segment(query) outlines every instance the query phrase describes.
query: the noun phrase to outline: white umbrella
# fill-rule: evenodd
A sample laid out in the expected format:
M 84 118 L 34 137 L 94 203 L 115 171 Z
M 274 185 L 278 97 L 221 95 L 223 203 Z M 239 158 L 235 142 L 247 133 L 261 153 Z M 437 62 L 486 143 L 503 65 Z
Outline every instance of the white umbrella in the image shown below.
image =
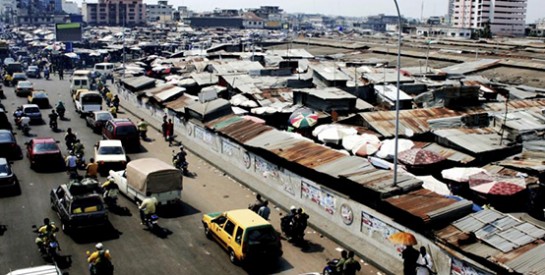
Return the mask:
M 342 143 L 343 147 L 347 150 L 351 151 L 354 155 L 365 156 L 371 155 L 377 151 L 381 147 L 381 142 L 377 136 L 370 134 L 365 134 L 360 135 L 354 135 L 348 136 L 343 138 Z
M 426 189 L 434 192 L 441 195 L 448 196 L 453 194 L 451 192 L 446 183 L 439 181 L 432 176 L 414 176 L 417 178 L 423 181 L 423 183 L 422 187 Z
M 481 173 L 487 173 L 486 169 L 474 167 L 456 167 L 454 168 L 446 169 L 441 172 L 442 178 L 447 179 L 458 182 L 469 182 L 469 178 L 474 175 Z
M 331 124 L 327 125 L 320 125 L 313 131 L 313 135 L 319 140 L 325 143 L 339 144 L 342 139 L 348 136 L 355 135 L 357 134 L 357 130 L 353 128 L 340 125 Z
M 395 151 L 395 139 L 389 139 L 383 141 L 379 151 L 376 154 L 376 156 L 385 159 L 392 159 L 394 155 Z M 400 138 L 399 140 L 398 138 L 398 153 L 410 149 L 414 146 L 414 144 L 411 140 L 405 139 Z

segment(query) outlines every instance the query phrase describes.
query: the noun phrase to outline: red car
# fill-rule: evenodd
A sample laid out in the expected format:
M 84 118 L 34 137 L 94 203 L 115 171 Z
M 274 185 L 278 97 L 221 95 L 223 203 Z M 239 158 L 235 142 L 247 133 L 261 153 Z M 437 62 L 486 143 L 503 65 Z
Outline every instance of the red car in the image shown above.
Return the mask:
M 27 157 L 30 162 L 30 168 L 33 169 L 43 168 L 52 169 L 64 168 L 64 160 L 60 149 L 56 141 L 52 138 L 48 137 L 49 138 L 34 138 L 25 144 L 27 148 Z
M 106 139 L 116 139 L 121 141 L 124 148 L 128 151 L 140 151 L 140 138 L 139 133 L 135 124 L 131 120 L 124 118 L 118 118 L 107 121 L 102 130 L 102 136 Z

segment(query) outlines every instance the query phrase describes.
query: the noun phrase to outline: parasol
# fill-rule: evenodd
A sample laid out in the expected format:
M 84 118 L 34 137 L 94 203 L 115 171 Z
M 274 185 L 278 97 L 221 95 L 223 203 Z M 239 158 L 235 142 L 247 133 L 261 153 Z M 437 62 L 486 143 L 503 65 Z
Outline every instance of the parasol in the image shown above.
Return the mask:
M 486 173 L 486 170 L 482 168 L 472 167 L 456 167 L 454 168 L 446 169 L 441 172 L 442 177 L 445 179 L 451 180 L 453 181 L 462 183 L 463 182 L 469 182 L 469 177 L 480 173 Z
M 515 182 L 505 181 L 494 181 L 490 182 L 481 184 L 469 187 L 473 190 L 480 193 L 492 195 L 508 196 L 513 195 L 522 191 L 526 189 L 526 186 Z
M 495 180 L 494 177 L 486 172 L 480 172 L 469 177 L 469 181 L 468 181 L 470 186 L 476 186 L 485 183 L 493 182 Z
M 335 124 L 327 124 L 325 125 L 321 125 L 317 127 L 312 133 L 317 139 L 325 143 L 339 144 L 343 138 L 357 134 L 357 130 L 353 128 L 341 125 Z
M 415 148 L 400 152 L 398 157 L 399 161 L 407 165 L 415 166 L 422 165 L 426 165 L 435 164 L 445 160 L 445 158 L 438 154 L 434 152 L 427 150 L 419 148 Z
M 318 116 L 315 111 L 309 108 L 304 107 L 296 110 L 290 115 L 289 119 L 289 123 L 295 128 L 301 129 L 310 127 L 314 126 L 317 122 L 318 120 Z
M 393 159 L 393 157 L 395 150 L 395 139 L 388 139 L 383 141 L 379 151 L 376 154 L 376 156 L 385 159 Z M 411 140 L 405 139 L 400 138 L 399 140 L 398 138 L 398 152 L 401 152 L 410 149 L 414 146 L 414 144 Z
M 359 135 L 355 135 L 344 137 L 342 143 L 344 149 L 351 151 L 355 155 L 362 156 L 362 157 L 374 154 L 380 147 L 381 143 L 377 136 L 369 134 L 363 134 Z
M 417 243 L 416 239 L 413 234 L 412 234 L 408 232 L 398 232 L 389 236 L 388 238 L 392 243 L 407 246 L 416 245 Z

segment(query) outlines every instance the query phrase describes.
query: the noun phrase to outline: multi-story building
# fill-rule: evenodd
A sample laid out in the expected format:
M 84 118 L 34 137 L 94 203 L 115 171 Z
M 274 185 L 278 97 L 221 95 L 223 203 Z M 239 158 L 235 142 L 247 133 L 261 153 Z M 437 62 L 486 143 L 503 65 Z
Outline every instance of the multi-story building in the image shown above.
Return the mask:
M 172 20 L 173 18 L 173 13 L 174 11 L 173 6 L 168 4 L 168 1 L 164 0 L 159 0 L 157 4 L 146 4 L 146 16 L 147 22 L 156 22 L 158 21 L 163 22 L 167 22 Z
M 17 10 L 16 6 L 16 2 L 13 0 L 0 0 L 0 12 L 1 20 L 6 23 L 11 24 L 13 24 L 15 21 Z
M 453 7 L 451 17 L 451 27 L 462 28 L 482 29 L 488 23 L 490 27 L 490 31 L 495 35 L 524 35 L 525 27 L 527 0 L 449 0 Z
M 83 20 L 89 24 L 94 25 L 124 26 L 144 25 L 146 22 L 146 10 L 142 0 L 99 0 L 99 3 L 82 3 L 82 10 Z

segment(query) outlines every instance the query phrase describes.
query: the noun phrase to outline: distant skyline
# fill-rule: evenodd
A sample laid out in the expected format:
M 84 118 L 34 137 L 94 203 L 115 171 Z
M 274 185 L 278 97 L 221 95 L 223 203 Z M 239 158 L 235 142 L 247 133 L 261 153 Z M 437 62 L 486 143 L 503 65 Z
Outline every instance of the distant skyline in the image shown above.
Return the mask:
M 191 10 L 199 12 L 206 11 L 211 11 L 217 8 L 226 8 L 235 9 L 256 8 L 260 6 L 278 6 L 289 13 L 318 13 L 326 15 L 336 15 L 356 17 L 363 17 L 382 13 L 395 16 L 396 12 L 394 2 L 390 0 L 282 0 L 271 1 L 259 0 L 228 0 L 224 1 L 212 0 L 169 0 L 169 3 L 174 6 L 186 6 Z M 448 0 L 424 0 L 423 17 L 436 16 L 442 16 L 447 14 Z M 400 6 L 401 14 L 405 17 L 409 17 L 419 19 L 421 15 L 421 0 L 397 0 Z M 545 17 L 539 4 L 541 0 L 528 0 L 527 16 L 526 23 L 533 23 L 540 18 Z M 157 0 L 144 0 L 145 3 L 156 4 Z M 81 4 L 82 0 L 75 0 L 77 3 Z

